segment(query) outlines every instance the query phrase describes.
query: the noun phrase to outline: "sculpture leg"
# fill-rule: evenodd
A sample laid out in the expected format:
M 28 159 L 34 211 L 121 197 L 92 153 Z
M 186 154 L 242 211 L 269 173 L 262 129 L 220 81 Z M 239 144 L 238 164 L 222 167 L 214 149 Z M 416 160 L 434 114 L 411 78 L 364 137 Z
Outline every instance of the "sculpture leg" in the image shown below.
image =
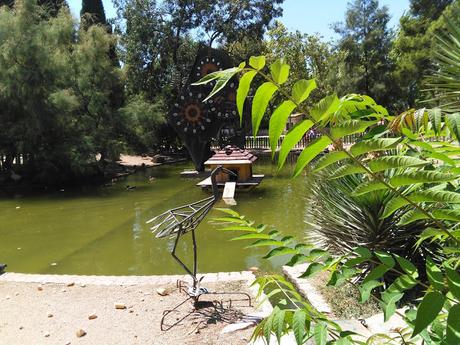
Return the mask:
M 195 233 L 195 229 L 193 229 L 192 232 L 193 250 L 194 263 L 193 264 L 193 273 L 194 279 L 193 286 L 194 290 L 196 289 L 197 285 L 197 246 Z
M 179 258 L 176 254 L 176 252 L 177 244 L 179 243 L 179 239 L 182 234 L 182 231 L 179 230 L 177 233 L 176 239 L 174 242 L 174 246 L 172 251 L 171 252 L 172 257 L 181 265 L 183 269 L 187 271 L 187 272 L 193 279 L 193 284 L 195 284 L 196 278 L 195 274 L 191 271 L 188 268 Z

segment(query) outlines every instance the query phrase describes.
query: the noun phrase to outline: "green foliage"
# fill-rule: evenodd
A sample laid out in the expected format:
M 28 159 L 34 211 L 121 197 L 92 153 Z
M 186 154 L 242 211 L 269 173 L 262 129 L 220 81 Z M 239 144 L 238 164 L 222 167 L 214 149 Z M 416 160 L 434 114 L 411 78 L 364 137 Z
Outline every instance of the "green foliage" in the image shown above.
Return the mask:
M 110 51 L 116 44 L 115 38 L 103 27 L 93 26 L 85 30 L 80 30 L 67 11 L 62 11 L 55 17 L 43 16 L 43 10 L 32 0 L 19 1 L 13 10 L 0 9 L 0 48 L 2 52 L 0 59 L 0 121 L 5 128 L 0 133 L 0 153 L 7 156 L 7 164 L 2 166 L 8 173 L 11 168 L 11 157 L 21 154 L 28 158 L 23 173 L 28 173 L 42 182 L 58 183 L 63 179 L 69 180 L 92 174 L 103 173 L 106 159 L 116 159 L 129 140 L 136 141 L 133 137 L 141 134 L 130 130 L 141 125 L 136 122 L 139 116 L 151 116 L 150 127 L 156 119 L 141 98 L 133 98 L 133 104 L 122 104 L 124 81 L 120 70 L 112 61 Z M 102 159 L 96 161 L 98 153 Z
M 433 1 L 410 0 L 410 10 L 400 18 L 400 29 L 395 39 L 392 50 L 392 54 L 395 59 L 395 66 L 394 77 L 401 94 L 400 100 L 402 108 L 408 108 L 416 106 L 421 97 L 422 81 L 427 71 L 433 68 L 433 63 L 431 59 L 432 54 L 433 36 L 433 29 L 445 8 L 453 0 Z
M 227 224 L 225 228 L 245 231 L 246 226 L 249 235 L 239 235 L 238 240 L 256 240 L 251 246 L 271 246 L 264 258 L 287 257 L 289 266 L 308 261 L 309 267 L 302 276 L 309 276 L 320 271 L 331 272 L 329 285 L 339 286 L 346 282 L 359 285 L 363 301 L 369 298 L 378 300 L 387 321 L 396 312 L 407 322 L 408 328 L 390 340 L 411 339 L 417 342 L 421 338 L 430 343 L 441 344 L 446 338 L 453 339 L 457 333 L 457 326 L 447 325 L 447 320 L 457 320 L 460 276 L 456 271 L 459 265 L 460 242 L 458 198 L 460 175 L 456 159 L 460 151 L 455 136 L 449 141 L 425 141 L 433 136 L 445 133 L 447 118 L 443 112 L 436 110 L 423 111 L 423 119 L 416 130 L 405 127 L 392 137 L 382 137 L 392 132 L 383 125 L 393 119 L 386 110 L 369 97 L 353 94 L 338 98 L 334 95 L 326 96 L 309 111 L 301 97 L 293 97 L 292 81 L 278 85 L 259 63 L 249 67 L 240 64 L 239 70 L 241 74 L 257 72 L 263 83 L 254 93 L 259 95 L 259 105 L 252 112 L 253 121 L 258 121 L 270 101 L 276 107 L 291 101 L 295 106 L 294 110 L 304 113 L 308 117 L 288 134 L 286 148 L 291 147 L 312 124 L 321 137 L 307 146 L 297 159 L 294 175 L 299 175 L 310 162 L 317 162 L 317 170 L 323 173 L 325 179 L 317 183 L 318 189 L 310 211 L 309 221 L 315 223 L 314 231 L 322 234 L 313 238 L 313 245 L 300 244 L 289 236 L 284 237 L 277 231 L 266 232 L 266 226 L 256 226 L 234 211 L 227 210 L 228 216 L 216 220 Z M 295 297 L 288 300 L 305 314 L 310 323 L 303 331 L 294 331 L 298 343 L 301 335 L 310 334 L 317 343 L 324 343 L 325 334 L 338 342 L 351 342 L 351 334 L 337 329 L 329 320 L 312 309 L 310 305 L 297 300 L 289 285 L 284 285 L 273 292 Z M 293 326 L 293 317 L 288 316 L 291 306 L 280 302 L 272 315 L 258 326 L 254 336 L 263 336 L 268 340 L 271 335 L 290 331 Z M 397 306 L 416 289 L 422 297 L 404 314 L 397 312 Z M 269 122 L 276 128 L 270 132 L 270 142 L 279 141 L 281 122 L 286 119 L 285 112 Z M 362 133 L 362 139 L 350 147 L 343 146 L 343 142 L 348 135 Z M 330 143 L 332 152 L 318 159 Z M 276 87 L 273 92 L 264 92 L 268 84 Z M 264 290 L 267 286 L 263 277 L 258 280 Z M 284 164 L 283 157 L 280 153 L 279 167 Z M 275 285 L 280 276 L 270 279 Z M 438 264 L 441 256 L 444 261 L 443 265 Z
M 458 83 L 460 76 L 460 23 L 456 23 L 452 20 L 446 17 L 447 25 L 447 32 L 436 35 L 433 53 L 437 68 L 433 75 L 428 78 L 427 85 L 433 96 L 435 101 L 442 107 L 443 111 L 450 113 L 458 113 L 460 110 L 460 102 L 458 98 Z M 450 123 L 455 132 L 457 126 Z M 460 12 L 460 8 L 455 13 L 457 17 Z
M 393 67 L 389 55 L 391 46 L 392 32 L 386 27 L 390 18 L 387 6 L 379 7 L 378 0 L 354 0 L 348 4 L 344 22 L 335 26 L 335 30 L 341 37 L 338 47 L 345 55 L 345 71 L 346 78 L 341 78 L 337 89 L 343 93 L 356 92 L 366 94 L 374 98 L 381 104 L 390 104 L 393 97 L 393 87 L 387 87 L 393 83 L 390 78 Z
M 343 52 L 335 51 L 332 44 L 323 40 L 321 36 L 317 35 L 304 34 L 298 31 L 294 32 L 289 32 L 285 26 L 279 21 L 275 21 L 274 25 L 267 31 L 266 38 L 258 52 L 264 52 L 269 63 L 275 62 L 281 59 L 289 61 L 291 78 L 286 82 L 289 83 L 303 78 L 310 79 L 315 78 L 318 84 L 318 87 L 312 96 L 307 102 L 311 105 L 334 90 L 340 76 L 343 71 Z
M 104 25 L 107 24 L 104 8 L 102 0 L 82 0 L 82 5 L 80 14 L 82 22 L 82 26 L 86 31 L 91 25 L 100 24 Z

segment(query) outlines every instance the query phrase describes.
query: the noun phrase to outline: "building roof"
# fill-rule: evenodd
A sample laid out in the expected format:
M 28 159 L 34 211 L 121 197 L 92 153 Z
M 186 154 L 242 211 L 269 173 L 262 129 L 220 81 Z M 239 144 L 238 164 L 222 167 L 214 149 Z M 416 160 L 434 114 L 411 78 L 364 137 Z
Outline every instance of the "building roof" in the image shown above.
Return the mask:
M 222 149 L 217 151 L 212 157 L 204 163 L 208 165 L 213 164 L 213 165 L 218 164 L 251 164 L 258 158 L 247 150 L 241 149 L 235 146 L 231 146 L 229 145 Z

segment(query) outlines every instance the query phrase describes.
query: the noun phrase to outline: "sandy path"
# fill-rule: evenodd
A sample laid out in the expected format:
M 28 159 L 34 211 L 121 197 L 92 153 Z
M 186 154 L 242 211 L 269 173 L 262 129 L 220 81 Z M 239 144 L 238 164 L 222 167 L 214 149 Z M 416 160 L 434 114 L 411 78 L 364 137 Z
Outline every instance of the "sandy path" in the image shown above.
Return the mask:
M 155 165 L 160 165 L 159 163 L 155 163 L 153 159 L 153 157 L 147 156 L 137 156 L 131 155 L 121 154 L 118 163 L 124 166 L 132 167 L 135 166 L 140 166 L 144 165 L 148 167 L 157 166 Z
M 48 283 L 41 285 L 34 283 L 0 281 L 0 344 L 10 345 L 21 344 L 90 344 L 94 345 L 139 344 L 171 345 L 180 344 L 214 344 L 237 345 L 247 344 L 254 328 L 221 335 L 220 330 L 228 324 L 221 322 L 207 325 L 197 333 L 196 328 L 204 318 L 193 319 L 189 318 L 168 332 L 160 331 L 160 321 L 163 310 L 167 309 L 183 300 L 183 295 L 169 285 L 165 288 L 171 293 L 164 297 L 157 294 L 158 285 L 109 286 L 93 285 L 75 285 L 70 287 L 65 284 Z M 246 282 L 212 283 L 206 287 L 214 289 L 246 289 Z M 124 303 L 127 308 L 123 310 L 115 309 L 114 303 Z M 76 336 L 76 331 L 81 328 L 88 333 L 80 338 Z M 251 308 L 236 308 L 246 314 L 255 311 Z M 89 320 L 88 316 L 94 313 L 97 319 Z M 190 308 L 190 304 L 185 304 L 186 309 Z

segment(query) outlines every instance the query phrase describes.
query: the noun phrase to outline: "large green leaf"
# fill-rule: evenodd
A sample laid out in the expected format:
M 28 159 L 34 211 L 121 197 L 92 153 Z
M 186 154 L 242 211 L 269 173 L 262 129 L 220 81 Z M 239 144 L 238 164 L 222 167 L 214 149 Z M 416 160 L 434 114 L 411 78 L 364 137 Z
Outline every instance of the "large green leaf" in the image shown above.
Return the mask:
M 418 203 L 426 202 L 427 203 L 444 203 L 453 204 L 460 203 L 460 194 L 455 192 L 444 191 L 430 190 L 425 190 L 423 191 L 417 191 L 410 194 L 406 196 L 406 198 L 401 197 L 397 197 L 390 200 L 386 205 L 383 213 L 381 217 L 382 219 L 387 217 L 392 214 L 397 210 L 407 205 L 411 202 Z
M 247 233 L 249 234 L 245 234 L 235 237 L 231 238 L 230 241 L 244 240 L 253 239 L 271 239 L 271 237 L 269 234 L 261 233 Z
M 389 292 L 385 291 L 386 293 L 382 294 L 382 302 L 381 304 L 383 308 L 384 316 L 384 321 L 387 322 L 395 312 L 396 310 L 396 304 L 404 295 L 403 293 L 395 292 L 387 293 Z
M 230 79 L 232 79 L 234 75 L 241 71 L 242 68 L 236 67 L 225 70 L 213 72 L 207 75 L 197 82 L 191 85 L 198 85 L 205 84 L 213 80 L 217 81 L 216 82 L 212 90 L 208 96 L 202 101 L 205 102 L 211 98 L 216 94 L 223 89 Z
M 386 266 L 391 268 L 394 267 L 395 263 L 395 261 L 392 255 L 389 253 L 381 251 L 377 251 L 374 253 L 377 258 L 378 258 L 380 262 Z
M 270 340 L 272 332 L 273 320 L 275 313 L 280 308 L 277 306 L 275 306 L 272 312 L 269 317 L 265 319 L 265 321 L 263 329 L 263 333 L 265 338 L 267 342 L 267 344 L 270 344 Z
M 294 177 L 298 176 L 303 170 L 307 164 L 321 153 L 332 141 L 326 136 L 322 136 L 304 149 L 297 160 L 294 170 Z
M 426 264 L 426 271 L 428 279 L 433 287 L 439 291 L 443 291 L 444 289 L 444 277 L 442 272 L 438 266 L 434 263 L 430 257 L 427 257 Z
M 335 94 L 324 97 L 323 99 L 322 99 L 311 109 L 310 114 L 316 121 L 318 121 L 332 114 L 338 109 L 340 101 Z
M 293 97 L 295 103 L 298 104 L 302 103 L 302 102 L 308 98 L 312 90 L 316 89 L 316 81 L 313 79 L 308 80 L 302 79 L 297 81 L 294 85 L 292 89 L 292 99 Z
M 390 199 L 385 206 L 384 210 L 380 218 L 383 219 L 387 218 L 389 216 L 399 209 L 411 203 L 407 199 L 400 197 L 396 197 L 391 199 Z
M 275 331 L 275 334 L 277 338 L 277 339 L 279 343 L 284 332 L 284 323 L 286 312 L 286 310 L 278 310 L 274 316 L 273 321 L 273 327 Z
M 251 56 L 249 60 L 249 65 L 255 69 L 257 70 L 261 70 L 265 65 L 265 60 L 266 62 L 265 56 Z
M 460 209 L 437 209 L 432 212 L 433 217 L 437 219 L 455 222 L 460 222 Z
M 446 123 L 453 137 L 458 141 L 460 141 L 460 113 L 455 113 L 451 114 L 447 114 L 446 117 Z
M 437 108 L 432 108 L 434 109 L 429 109 L 427 110 L 428 114 L 428 116 L 432 125 L 432 129 L 434 130 L 436 134 L 439 134 L 441 130 L 441 109 Z
M 280 85 L 286 82 L 288 78 L 289 74 L 290 67 L 288 64 L 284 63 L 283 59 L 278 59 L 270 66 L 270 70 L 272 77 L 275 82 L 276 83 Z
M 373 139 L 365 140 L 358 142 L 351 147 L 350 151 L 353 155 L 357 156 L 371 152 L 388 150 L 397 147 L 398 143 L 400 142 L 401 138 L 379 138 Z
M 385 290 L 383 294 L 390 293 L 388 294 L 395 293 L 402 293 L 414 287 L 418 284 L 417 280 L 411 276 L 406 274 L 404 274 L 398 277 L 397 277 L 395 281 Z
M 447 263 L 444 263 L 444 267 L 446 271 L 447 280 L 449 288 L 450 291 L 455 298 L 459 301 L 460 301 L 460 274 L 455 270 Z
M 287 247 L 277 247 L 273 249 L 268 253 L 264 256 L 265 259 L 274 257 L 278 256 L 287 255 L 297 254 L 298 252 L 297 250 Z
M 298 277 L 300 278 L 307 278 L 323 270 L 325 266 L 322 264 L 317 262 L 313 262 L 309 264 L 305 272 Z
M 339 167 L 336 171 L 329 176 L 329 179 L 335 179 L 354 174 L 359 174 L 366 173 L 366 170 L 361 166 L 353 164 L 355 163 L 351 163 Z
M 277 91 L 278 87 L 274 84 L 270 82 L 265 82 L 258 88 L 255 94 L 252 105 L 252 119 L 253 135 L 256 136 L 258 132 L 259 127 L 268 105 L 274 93 Z
M 360 286 L 359 285 L 360 297 L 360 301 L 358 302 L 362 303 L 366 302 L 368 300 L 373 289 L 379 286 L 383 286 L 383 283 L 376 280 L 370 280 Z
M 460 304 L 455 304 L 449 311 L 447 322 L 446 337 L 446 341 L 447 345 L 458 345 L 460 342 Z
M 316 345 L 326 345 L 327 337 L 327 327 L 325 323 L 321 322 L 317 323 L 314 329 L 314 337 Z
M 270 239 L 261 239 L 256 241 L 250 245 L 244 248 L 249 248 L 267 246 L 283 246 L 284 244 L 284 242 Z
M 381 264 L 372 269 L 363 281 L 363 284 L 368 282 L 372 280 L 376 280 L 381 278 L 381 277 L 391 268 L 383 264 Z
M 313 126 L 313 122 L 309 120 L 304 120 L 298 124 L 289 131 L 286 135 L 282 143 L 280 150 L 278 162 L 278 167 L 281 168 L 284 164 L 287 157 L 292 148 L 296 145 L 308 130 Z
M 332 164 L 345 159 L 349 158 L 349 157 L 346 152 L 342 151 L 333 151 L 328 153 L 327 153 L 322 157 L 319 159 L 313 171 L 316 172 L 321 170 Z
M 445 163 L 455 167 L 456 166 L 456 162 L 445 154 L 438 152 L 426 152 L 424 155 L 427 157 L 432 158 L 436 160 L 442 161 Z
M 372 172 L 377 172 L 384 171 L 388 169 L 404 168 L 422 166 L 429 163 L 421 159 L 415 157 L 405 156 L 383 156 L 371 160 L 368 165 Z
M 307 324 L 306 313 L 305 311 L 301 309 L 297 309 L 294 313 L 293 317 L 292 326 L 293 331 L 296 341 L 297 345 L 301 345 L 303 344 L 303 340 L 308 331 L 306 328 Z
M 412 209 L 414 210 L 410 210 L 404 214 L 403 214 L 398 223 L 398 225 L 405 225 L 409 224 L 418 220 L 426 219 L 430 219 L 429 215 L 417 209 Z
M 395 176 L 390 179 L 390 183 L 395 187 L 415 184 L 418 183 L 430 183 L 445 182 L 454 180 L 458 177 L 452 174 L 442 173 L 434 171 L 415 171 L 411 172 L 406 172 L 399 174 Z
M 359 185 L 352 193 L 353 196 L 357 196 L 365 194 L 374 191 L 378 190 L 389 189 L 388 188 L 385 184 L 380 181 L 374 180 L 370 180 L 372 181 L 367 181 Z
M 284 130 L 288 119 L 291 113 L 296 107 L 295 103 L 289 100 L 283 102 L 280 106 L 278 106 L 271 116 L 269 124 L 269 133 L 270 145 L 272 152 L 272 158 L 276 151 L 279 138 Z
M 416 317 L 414 330 L 412 336 L 415 336 L 421 332 L 429 325 L 433 322 L 441 311 L 443 307 L 445 300 L 445 296 L 435 290 L 434 292 L 430 292 L 425 295 L 422 301 L 418 307 Z
M 219 229 L 219 231 L 239 231 L 254 232 L 258 232 L 258 229 L 253 227 L 246 226 L 244 225 L 240 226 L 234 225 L 236 226 L 229 226 L 222 228 Z M 214 221 L 218 221 L 218 219 L 213 219 Z
M 331 128 L 331 136 L 335 141 L 349 135 L 360 133 L 364 132 L 367 128 L 376 123 L 378 121 L 372 121 L 352 120 L 347 120 L 342 122 L 336 126 Z
M 417 202 L 440 202 L 444 203 L 455 204 L 460 203 L 460 193 L 441 190 L 424 190 L 420 191 L 416 191 L 410 194 L 409 197 L 412 201 Z
M 240 119 L 240 123 L 242 122 L 243 116 L 244 107 L 244 103 L 248 94 L 253 79 L 257 73 L 256 71 L 248 71 L 240 78 L 236 97 L 237 108 L 239 113 Z

